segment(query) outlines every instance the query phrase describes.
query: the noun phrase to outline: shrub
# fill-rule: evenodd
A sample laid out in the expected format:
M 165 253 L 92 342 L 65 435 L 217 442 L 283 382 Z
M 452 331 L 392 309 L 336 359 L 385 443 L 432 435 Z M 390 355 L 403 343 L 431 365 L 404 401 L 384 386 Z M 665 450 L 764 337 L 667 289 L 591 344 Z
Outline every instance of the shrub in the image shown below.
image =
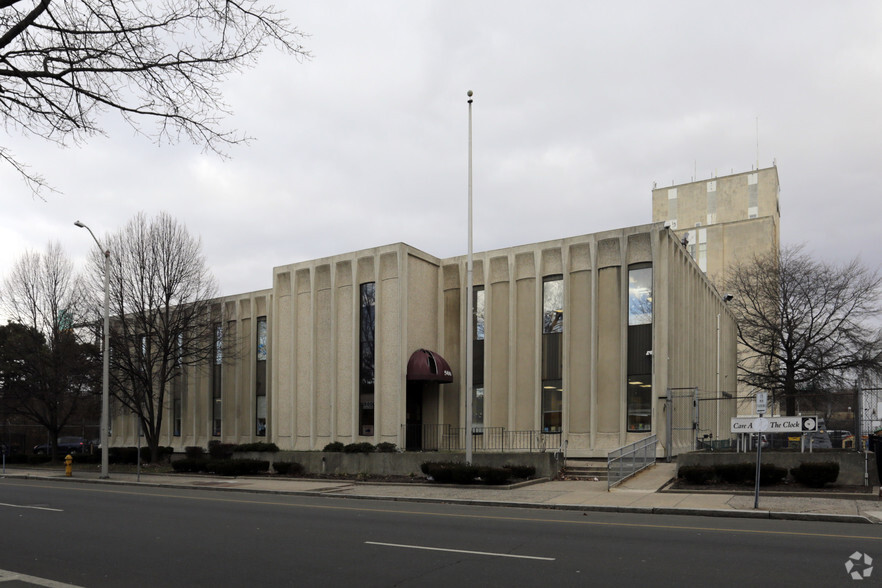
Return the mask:
M 342 452 L 344 448 L 344 444 L 341 442 L 333 442 L 326 445 L 323 449 L 324 452 Z
M 803 462 L 797 467 L 790 470 L 791 475 L 800 483 L 810 487 L 819 488 L 823 487 L 826 483 L 833 483 L 837 480 L 839 472 L 839 464 L 835 462 L 825 462 L 809 463 Z
M 760 464 L 760 485 L 774 485 L 780 483 L 787 475 L 787 469 L 771 464 Z
M 211 458 L 218 460 L 223 460 L 230 459 L 232 456 L 234 446 L 233 444 L 223 443 L 219 441 L 211 441 L 209 444 L 209 454 Z
M 200 446 L 189 446 L 185 448 L 185 455 L 187 458 L 194 459 L 203 458 L 205 454 L 204 448 Z
M 254 475 L 268 472 L 269 468 L 269 460 L 237 459 L 219 459 L 217 460 L 208 460 L 207 465 L 207 471 L 212 472 L 218 475 L 229 476 L 233 476 Z
M 137 463 L 138 457 L 138 447 L 110 447 L 108 450 L 108 462 L 116 464 L 133 464 Z
M 373 453 L 376 449 L 374 445 L 368 442 L 360 442 L 346 445 L 342 448 L 344 453 Z
M 453 483 L 453 468 L 461 465 L 453 462 L 425 462 L 421 464 L 421 471 L 426 475 L 438 483 Z
M 708 466 L 692 465 L 680 467 L 678 471 L 678 477 L 685 479 L 688 483 L 698 485 L 703 485 L 714 477 L 714 468 Z
M 451 468 L 452 480 L 454 484 L 466 485 L 474 483 L 479 474 L 479 468 L 475 466 L 466 464 L 455 464 L 455 466 Z
M 101 459 L 101 455 L 99 451 L 98 453 L 92 454 L 79 454 L 73 455 L 74 460 L 74 464 L 93 464 L 100 463 Z
M 186 458 L 174 461 L 171 464 L 174 471 L 178 473 L 197 473 L 206 471 L 208 461 L 202 458 L 194 458 L 186 457 Z
M 6 464 L 25 464 L 29 463 L 29 455 L 22 453 L 12 453 L 6 457 Z
M 511 468 L 498 468 L 487 466 L 477 466 L 454 462 L 423 462 L 421 466 L 421 471 L 437 483 L 444 484 L 455 484 L 466 485 L 480 483 L 491 485 L 500 485 L 508 483 L 512 475 Z
M 724 482 L 732 484 L 743 484 L 754 481 L 756 468 L 755 464 L 747 463 L 738 463 L 736 464 L 718 464 L 713 468 L 717 476 Z
M 233 452 L 268 452 L 275 453 L 280 451 L 275 443 L 256 442 L 254 443 L 249 443 L 237 445 L 233 448 Z
M 481 479 L 485 485 L 503 485 L 508 483 L 511 476 L 511 470 L 507 468 L 500 468 L 485 466 L 477 468 L 477 477 Z
M 397 452 L 397 447 L 394 443 L 386 442 L 382 442 L 376 445 L 376 451 L 383 453 L 393 453 Z
M 27 462 L 28 464 L 35 465 L 43 464 L 49 462 L 51 458 L 49 455 L 43 454 L 37 455 L 28 455 Z
M 303 473 L 304 469 L 303 465 L 297 462 L 274 462 L 273 467 L 279 475 L 297 476 Z
M 503 466 L 503 468 L 509 470 L 511 478 L 518 479 L 528 479 L 535 476 L 536 469 L 534 466 L 514 465 L 507 465 L 509 464 Z

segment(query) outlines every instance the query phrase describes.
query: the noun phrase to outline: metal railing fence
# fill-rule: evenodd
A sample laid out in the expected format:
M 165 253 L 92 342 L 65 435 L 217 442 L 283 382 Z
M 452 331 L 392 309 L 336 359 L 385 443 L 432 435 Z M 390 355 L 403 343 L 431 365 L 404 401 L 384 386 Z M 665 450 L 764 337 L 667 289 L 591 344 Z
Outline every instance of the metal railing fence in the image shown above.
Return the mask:
M 609 453 L 607 467 L 609 489 L 644 469 L 656 463 L 657 434 L 651 436 L 615 450 Z
M 532 430 L 513 431 L 500 427 L 482 427 L 472 429 L 472 449 L 478 452 L 534 452 L 557 451 L 561 448 L 561 433 Z M 402 426 L 405 442 L 405 449 L 409 451 L 465 451 L 466 428 L 449 425 L 423 424 L 407 424 Z

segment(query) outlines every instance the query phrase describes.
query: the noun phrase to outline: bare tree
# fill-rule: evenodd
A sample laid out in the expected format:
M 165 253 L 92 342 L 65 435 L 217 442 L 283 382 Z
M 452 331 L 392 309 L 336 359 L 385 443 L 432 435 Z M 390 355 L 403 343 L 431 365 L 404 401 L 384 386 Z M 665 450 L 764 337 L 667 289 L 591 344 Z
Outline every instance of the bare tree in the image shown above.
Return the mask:
M 49 244 L 46 253 L 27 252 L 14 265 L 10 275 L 6 278 L 0 300 L 12 322 L 4 327 L 0 343 L 0 357 L 4 403 L 8 410 L 44 427 L 50 436 L 53 459 L 57 452 L 57 437 L 61 430 L 95 393 L 99 378 L 97 346 L 90 342 L 84 342 L 77 338 L 86 313 L 80 280 L 74 273 L 72 264 L 58 244 Z
M 153 460 L 157 460 L 167 396 L 174 381 L 186 366 L 206 366 L 215 354 L 214 326 L 218 316 L 212 316 L 212 300 L 216 295 L 216 281 L 208 269 L 202 252 L 200 239 L 192 237 L 184 226 L 164 212 L 151 219 L 140 212 L 119 232 L 106 238 L 106 246 L 111 252 L 110 286 L 111 338 L 110 386 L 113 396 L 139 419 Z M 96 289 L 96 307 L 102 292 L 104 256 L 96 249 L 92 258 Z
M 231 73 L 254 64 L 262 50 L 270 44 L 300 58 L 309 55 L 298 42 L 303 35 L 286 20 L 281 10 L 254 0 L 165 0 L 157 3 L 133 0 L 0 0 L 0 115 L 5 126 L 61 144 L 79 142 L 92 135 L 103 133 L 99 114 L 105 111 L 116 111 L 137 131 L 160 143 L 184 138 L 220 154 L 224 146 L 246 140 L 241 134 L 222 129 L 219 122 L 230 111 L 220 96 L 219 83 Z M 47 186 L 45 179 L 0 146 L 0 158 L 15 167 L 35 194 Z M 156 124 L 149 132 L 140 125 L 149 120 Z
M 740 380 L 751 386 L 783 395 L 788 414 L 793 414 L 801 391 L 852 383 L 860 373 L 880 372 L 882 368 L 882 336 L 876 327 L 882 306 L 882 277 L 854 260 L 844 265 L 833 265 L 814 259 L 797 246 L 737 264 L 729 273 L 724 288 L 735 296 L 730 305 L 736 316 L 740 346 L 739 357 Z

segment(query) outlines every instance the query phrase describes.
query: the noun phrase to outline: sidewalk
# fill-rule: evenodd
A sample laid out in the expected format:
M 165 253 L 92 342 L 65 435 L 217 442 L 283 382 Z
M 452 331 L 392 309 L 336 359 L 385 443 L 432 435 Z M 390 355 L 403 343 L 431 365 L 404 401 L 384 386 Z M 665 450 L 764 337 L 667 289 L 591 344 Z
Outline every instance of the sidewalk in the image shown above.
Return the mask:
M 454 487 L 425 484 L 393 484 L 266 477 L 232 478 L 213 476 L 167 474 L 142 474 L 138 483 L 136 474 L 112 473 L 109 480 L 100 480 L 97 472 L 74 471 L 74 477 L 66 478 L 62 470 L 14 468 L 7 467 L 5 477 L 54 480 L 65 482 L 96 482 L 114 484 L 327 496 L 384 500 L 437 502 L 507 507 L 567 509 L 571 510 L 695 515 L 870 523 L 882 523 L 882 502 L 875 499 L 827 498 L 792 496 L 772 496 L 760 490 L 759 509 L 754 509 L 754 496 L 725 493 L 670 493 L 658 491 L 674 476 L 676 464 L 657 464 L 607 492 L 607 482 L 565 481 L 543 481 L 509 487 L 476 486 Z

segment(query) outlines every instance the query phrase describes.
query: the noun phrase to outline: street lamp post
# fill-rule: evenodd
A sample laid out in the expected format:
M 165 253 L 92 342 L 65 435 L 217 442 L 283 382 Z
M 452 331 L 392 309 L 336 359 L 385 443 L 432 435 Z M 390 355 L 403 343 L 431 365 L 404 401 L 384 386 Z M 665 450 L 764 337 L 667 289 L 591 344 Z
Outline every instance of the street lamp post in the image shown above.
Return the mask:
M 468 242 L 467 265 L 467 302 L 466 314 L 467 318 L 466 333 L 466 387 L 465 417 L 466 427 L 465 435 L 466 451 L 466 463 L 470 465 L 472 461 L 472 448 L 473 361 L 473 270 L 472 211 L 472 113 L 473 93 L 470 89 L 467 93 L 468 99 Z
M 100 428 L 101 460 L 101 479 L 109 479 L 108 468 L 108 429 L 109 407 L 109 289 L 110 254 L 109 249 L 104 249 L 90 228 L 78 220 L 74 223 L 76 227 L 85 228 L 103 253 L 105 258 L 104 263 L 104 334 L 103 361 L 102 388 L 102 408 Z

